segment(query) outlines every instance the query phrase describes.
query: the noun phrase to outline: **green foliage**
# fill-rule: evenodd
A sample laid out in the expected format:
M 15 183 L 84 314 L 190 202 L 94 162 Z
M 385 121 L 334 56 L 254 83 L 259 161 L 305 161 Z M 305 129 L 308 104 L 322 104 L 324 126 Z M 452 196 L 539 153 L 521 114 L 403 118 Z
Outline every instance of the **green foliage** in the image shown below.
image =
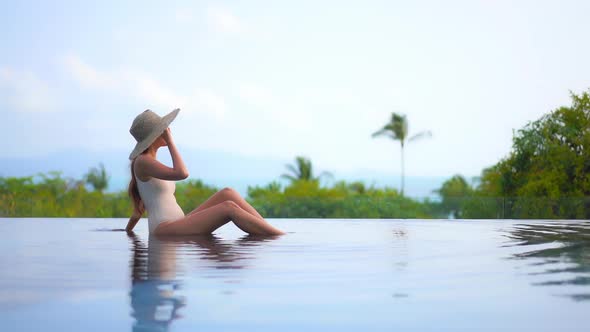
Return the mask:
M 408 132 L 408 123 L 406 115 L 403 115 L 392 112 L 390 121 L 384 125 L 382 129 L 372 134 L 372 137 L 386 136 L 393 140 L 398 140 L 403 148 Z
M 302 156 L 297 156 L 295 160 L 295 165 L 288 164 L 284 166 L 291 172 L 291 174 L 285 173 L 280 176 L 283 178 L 285 178 L 293 182 L 300 180 L 313 181 L 318 181 L 323 176 L 332 177 L 332 173 L 324 171 L 318 177 L 314 176 L 312 165 L 311 161 L 307 158 Z
M 562 195 L 575 196 L 582 196 L 590 194 L 590 98 L 588 91 L 579 96 L 571 94 L 572 106 L 559 108 L 519 130 L 513 141 L 513 150 L 510 156 L 503 162 L 509 165 L 504 175 L 507 179 L 503 191 L 509 195 L 515 195 L 527 197 L 535 196 L 556 198 Z
M 417 201 L 401 196 L 397 190 L 389 188 L 380 189 L 365 186 L 362 182 L 351 182 L 339 181 L 331 187 L 320 187 L 318 179 L 310 181 L 306 180 L 298 180 L 283 188 L 279 182 L 274 181 L 264 186 L 248 187 L 248 199 L 252 205 L 266 217 L 275 218 L 432 218 L 441 216 L 437 203 Z M 50 172 L 49 175 L 39 174 L 36 178 L 32 177 L 16 178 L 12 177 L 0 178 L 0 216 L 13 217 L 130 217 L 132 210 L 131 201 L 126 191 L 105 194 L 100 191 L 87 191 L 82 180 L 63 178 L 60 172 Z M 187 213 L 193 210 L 219 190 L 214 187 L 206 185 L 199 179 L 177 182 L 175 197 L 182 209 Z
M 589 218 L 588 207 L 584 208 L 585 197 L 590 195 L 590 94 L 584 91 L 581 95 L 571 94 L 572 104 L 568 107 L 561 107 L 528 124 L 517 132 L 513 139 L 513 148 L 509 156 L 497 165 L 498 179 L 496 185 L 502 195 L 512 197 L 506 217 L 511 218 Z
M 293 182 L 283 190 L 275 182 L 263 187 L 249 187 L 248 194 L 250 203 L 263 215 L 270 218 L 429 218 L 438 217 L 436 205 L 429 202 L 423 203 L 401 196 L 397 190 L 388 188 L 378 189 L 372 187 L 368 188 L 361 182 L 346 183 L 345 181 L 339 181 L 331 187 L 320 187 L 318 181 L 297 180 Z
M 84 175 L 85 182 L 89 184 L 93 187 L 95 191 L 99 191 L 101 192 L 108 187 L 108 182 L 110 177 L 107 173 L 103 163 L 100 163 L 100 169 L 94 167 L 89 170 L 89 172 Z
M 483 170 L 479 184 L 471 194 L 467 194 L 458 206 L 461 216 L 467 218 L 509 218 L 586 219 L 590 218 L 590 175 L 590 94 L 584 91 L 581 95 L 571 94 L 572 104 L 568 107 L 561 107 L 528 124 L 514 133 L 512 150 L 508 156 L 489 168 Z M 443 202 L 453 196 L 447 192 L 440 191 Z M 449 179 L 441 189 L 451 185 Z
M 473 189 L 463 176 L 459 175 L 455 175 L 450 179 L 444 182 L 441 188 L 434 191 L 440 195 L 442 199 L 441 205 L 444 210 L 451 214 L 456 218 L 462 218 L 463 205 L 467 198 L 471 197 L 473 194 Z
M 53 171 L 46 174 L 40 173 L 35 176 L 18 178 L 12 177 L 0 178 L 0 215 L 5 216 L 85 217 L 103 217 L 112 216 L 113 195 L 106 195 L 99 191 L 89 192 L 85 188 L 83 180 L 62 177 L 61 172 Z
M 97 190 L 90 192 L 84 187 L 85 181 L 62 177 L 60 172 L 53 171 L 46 174 L 40 173 L 35 176 L 23 177 L 0 177 L 0 217 L 121 217 L 129 217 L 132 212 L 132 205 L 126 190 L 115 193 L 103 193 Z M 192 210 L 210 196 L 218 190 L 205 185 L 200 181 L 191 180 L 177 184 L 177 200 L 185 212 Z
M 206 201 L 209 197 L 219 190 L 215 187 L 206 185 L 200 180 L 189 179 L 191 180 L 181 181 L 176 184 L 176 190 L 175 194 L 177 202 L 181 207 L 185 213 L 188 213 L 196 208 L 201 204 Z

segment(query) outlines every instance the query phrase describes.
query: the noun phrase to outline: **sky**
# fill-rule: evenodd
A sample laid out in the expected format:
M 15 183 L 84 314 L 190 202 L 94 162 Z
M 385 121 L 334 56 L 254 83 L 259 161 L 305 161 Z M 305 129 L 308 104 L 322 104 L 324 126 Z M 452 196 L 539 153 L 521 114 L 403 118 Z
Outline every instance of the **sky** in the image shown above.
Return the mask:
M 170 128 L 179 149 L 188 148 L 228 152 L 250 157 L 292 160 L 299 154 L 310 158 L 317 170 L 400 172 L 400 143 L 370 136 L 387 122 L 394 111 L 408 116 L 410 135 L 429 129 L 433 136 L 406 145 L 406 175 L 414 176 L 476 175 L 510 153 L 513 131 L 558 107 L 570 104 L 570 92 L 579 93 L 590 89 L 589 1 L 500 1 L 98 1 L 94 2 L 20 1 L 0 4 L 0 129 L 3 157 L 22 157 L 78 148 L 99 153 L 113 149 L 133 149 L 135 141 L 128 131 L 135 116 L 149 108 L 162 116 L 177 107 L 182 109 Z

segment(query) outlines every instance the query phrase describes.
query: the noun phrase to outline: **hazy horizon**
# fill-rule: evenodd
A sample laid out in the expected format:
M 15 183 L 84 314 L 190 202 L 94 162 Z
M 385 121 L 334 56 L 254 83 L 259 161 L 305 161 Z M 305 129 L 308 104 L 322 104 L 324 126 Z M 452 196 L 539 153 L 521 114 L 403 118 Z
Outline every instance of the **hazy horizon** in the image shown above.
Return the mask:
M 273 181 L 277 181 L 285 185 L 289 183 L 285 179 L 281 179 L 280 175 L 287 172 L 285 164 L 292 164 L 294 160 L 270 159 L 258 159 L 214 151 L 183 149 L 181 153 L 189 170 L 189 180 L 201 179 L 206 184 L 221 188 L 227 186 L 232 187 L 245 196 L 248 186 L 264 186 Z M 130 179 L 129 166 L 129 161 L 123 157 L 129 152 L 124 150 L 114 151 L 103 151 L 103 153 L 89 153 L 81 150 L 67 149 L 56 153 L 31 157 L 17 158 L 0 158 L 0 163 L 4 166 L 0 170 L 0 176 L 32 176 L 39 172 L 46 173 L 53 171 L 60 171 L 63 177 L 79 179 L 92 167 L 97 167 L 102 162 L 111 178 L 105 192 L 114 192 L 126 189 Z M 337 172 L 327 169 L 317 169 L 314 165 L 315 172 L 328 171 L 334 174 L 333 179 L 322 178 L 320 182 L 322 186 L 328 186 L 338 181 L 360 181 L 369 186 L 373 185 L 378 188 L 387 187 L 399 189 L 400 181 L 400 175 L 386 172 L 377 172 L 366 169 L 358 169 L 346 172 Z M 436 198 L 431 190 L 438 189 L 444 180 L 448 179 L 450 176 L 406 176 L 406 184 L 405 193 L 407 197 L 423 198 L 427 197 Z M 157 159 L 167 165 L 172 165 L 168 149 L 163 148 L 158 151 Z

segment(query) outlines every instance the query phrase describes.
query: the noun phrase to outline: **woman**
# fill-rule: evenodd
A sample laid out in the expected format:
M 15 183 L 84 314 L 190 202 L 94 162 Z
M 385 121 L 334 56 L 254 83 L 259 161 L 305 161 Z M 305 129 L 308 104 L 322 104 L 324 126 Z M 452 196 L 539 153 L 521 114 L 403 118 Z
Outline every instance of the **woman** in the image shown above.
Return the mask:
M 137 142 L 136 146 L 129 156 L 131 160 L 131 179 L 128 190 L 134 206 L 134 211 L 125 230 L 131 231 L 147 209 L 148 213 L 149 234 L 162 235 L 175 235 L 208 234 L 231 220 L 238 228 L 250 234 L 263 235 L 281 235 L 285 233 L 274 227 L 264 220 L 260 214 L 233 189 L 227 187 L 217 192 L 197 208 L 185 215 L 174 196 L 175 186 L 175 181 L 188 178 L 188 171 L 177 149 L 168 126 L 175 118 L 180 109 L 176 109 L 165 116 L 161 117 L 150 110 L 146 110 L 138 115 L 134 120 L 130 130 Z M 173 164 L 171 168 L 159 162 L 156 158 L 158 147 L 167 146 L 170 152 Z

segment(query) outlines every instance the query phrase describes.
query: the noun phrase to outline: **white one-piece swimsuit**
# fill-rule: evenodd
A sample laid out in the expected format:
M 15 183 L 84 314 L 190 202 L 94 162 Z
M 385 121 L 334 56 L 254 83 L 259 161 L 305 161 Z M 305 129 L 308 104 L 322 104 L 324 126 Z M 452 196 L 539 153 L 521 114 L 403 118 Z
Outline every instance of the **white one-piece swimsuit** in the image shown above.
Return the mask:
M 153 233 L 157 225 L 165 221 L 170 221 L 179 219 L 185 216 L 185 215 L 182 209 L 178 204 L 174 195 L 175 189 L 175 181 L 168 181 L 152 177 L 147 181 L 143 181 L 136 177 L 139 192 L 148 214 L 149 233 Z

